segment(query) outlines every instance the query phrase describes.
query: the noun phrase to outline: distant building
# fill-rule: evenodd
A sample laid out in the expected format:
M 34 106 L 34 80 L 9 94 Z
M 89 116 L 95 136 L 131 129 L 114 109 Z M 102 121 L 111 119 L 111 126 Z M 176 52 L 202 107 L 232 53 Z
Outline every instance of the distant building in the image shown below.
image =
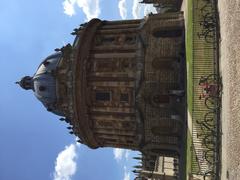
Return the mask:
M 179 12 L 151 15 L 145 19 L 113 21 L 102 21 L 98 19 L 93 19 L 89 22 L 82 25 L 71 34 L 76 35 L 74 43 L 57 50 L 58 52 L 48 57 L 41 63 L 33 77 L 26 76 L 18 83 L 25 89 L 32 89 L 35 95 L 49 111 L 61 116 L 63 120 L 70 124 L 70 133 L 79 137 L 79 141 L 91 148 L 108 147 L 124 148 L 141 151 L 148 160 L 144 162 L 144 170 L 149 171 L 154 169 L 156 159 L 160 156 L 177 157 L 181 156 L 182 151 L 186 119 L 185 114 L 186 110 L 185 91 L 186 83 L 184 36 L 184 25 L 183 14 Z
M 134 166 L 135 170 L 132 171 L 138 176 L 134 179 L 137 180 L 175 180 L 180 179 L 180 174 L 181 174 L 179 170 L 180 166 L 179 162 L 179 158 L 173 157 L 168 157 L 158 156 L 154 161 L 150 160 L 147 160 L 145 156 L 140 157 L 142 158 L 137 158 L 135 157 L 134 159 L 142 160 L 142 162 L 140 166 Z M 154 165 L 154 167 L 150 169 L 145 167 L 147 163 L 150 163 Z

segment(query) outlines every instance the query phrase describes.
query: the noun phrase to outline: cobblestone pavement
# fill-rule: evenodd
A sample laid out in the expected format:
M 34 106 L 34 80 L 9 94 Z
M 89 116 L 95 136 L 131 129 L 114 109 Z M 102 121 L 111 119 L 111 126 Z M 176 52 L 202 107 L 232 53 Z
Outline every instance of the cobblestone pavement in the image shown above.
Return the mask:
M 220 23 L 221 35 L 221 40 L 220 65 L 223 81 L 222 121 L 222 129 L 223 133 L 222 142 L 222 180 L 240 180 L 240 0 L 219 0 Z

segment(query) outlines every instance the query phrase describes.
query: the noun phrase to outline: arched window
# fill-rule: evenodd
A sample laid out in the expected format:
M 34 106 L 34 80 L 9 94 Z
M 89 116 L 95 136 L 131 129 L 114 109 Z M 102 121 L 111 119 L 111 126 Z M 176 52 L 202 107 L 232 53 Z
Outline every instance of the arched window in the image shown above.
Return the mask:
M 162 126 L 158 126 L 156 127 L 152 127 L 151 130 L 152 132 L 155 136 L 160 135 L 171 135 L 171 132 L 168 131 L 170 131 L 169 127 L 165 126 L 167 127 Z
M 170 101 L 170 96 L 169 95 L 161 94 L 157 94 L 152 96 L 152 101 L 156 104 L 169 103 Z
M 163 70 L 173 70 L 173 65 L 174 67 L 173 62 L 174 62 L 176 58 L 167 58 L 161 57 L 159 58 L 155 58 L 152 62 L 152 66 L 154 69 Z

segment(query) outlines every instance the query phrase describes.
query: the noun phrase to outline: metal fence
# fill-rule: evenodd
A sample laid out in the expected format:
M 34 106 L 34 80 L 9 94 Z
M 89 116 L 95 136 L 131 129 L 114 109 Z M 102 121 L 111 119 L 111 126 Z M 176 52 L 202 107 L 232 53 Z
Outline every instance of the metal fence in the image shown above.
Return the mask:
M 193 82 L 192 86 L 193 90 L 192 97 L 193 102 L 192 105 L 192 152 L 192 174 L 202 177 L 204 179 L 209 179 L 220 180 L 220 157 L 221 137 L 220 128 L 221 82 L 219 74 L 219 47 L 218 43 L 219 39 L 219 30 L 217 6 L 217 0 L 193 0 L 193 34 L 192 45 L 193 43 L 192 76 Z

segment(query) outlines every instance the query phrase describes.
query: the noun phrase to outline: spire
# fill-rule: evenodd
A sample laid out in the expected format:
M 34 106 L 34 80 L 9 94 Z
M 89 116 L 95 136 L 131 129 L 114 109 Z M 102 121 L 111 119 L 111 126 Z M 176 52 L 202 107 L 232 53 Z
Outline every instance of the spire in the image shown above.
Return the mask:
M 142 160 L 142 158 L 140 157 L 133 157 L 133 159 L 138 160 Z
M 143 166 L 135 165 L 137 166 L 132 166 L 137 169 L 141 169 L 142 167 Z
M 32 77 L 28 76 L 23 77 L 20 81 L 16 82 L 15 83 L 19 85 L 21 85 L 19 86 L 26 90 L 34 89 L 33 88 L 33 82 Z
M 155 2 L 152 0 L 143 0 L 140 2 L 139 3 L 152 4 Z

